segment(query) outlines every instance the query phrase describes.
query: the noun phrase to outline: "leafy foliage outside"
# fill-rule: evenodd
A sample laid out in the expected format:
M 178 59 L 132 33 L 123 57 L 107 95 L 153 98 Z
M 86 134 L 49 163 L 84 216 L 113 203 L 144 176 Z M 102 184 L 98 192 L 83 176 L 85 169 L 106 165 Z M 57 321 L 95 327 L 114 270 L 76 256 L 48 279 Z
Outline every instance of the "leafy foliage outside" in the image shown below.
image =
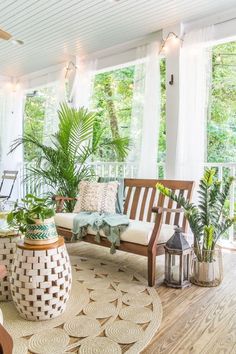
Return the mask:
M 56 97 L 55 86 L 48 86 L 39 89 L 36 91 L 31 92 L 27 94 L 25 99 L 24 118 L 24 134 L 34 134 L 35 138 L 37 138 L 43 144 L 45 129 L 45 120 L 46 102 L 50 99 L 50 105 L 56 105 Z M 35 145 L 29 144 L 24 149 L 24 160 L 27 162 L 31 162 L 40 152 Z
M 122 69 L 115 70 L 98 74 L 95 76 L 92 103 L 92 109 L 96 111 L 96 116 L 94 128 L 94 136 L 100 135 L 103 131 L 103 142 L 105 142 L 112 137 L 114 138 L 119 137 L 132 137 L 132 133 L 130 130 L 132 103 L 135 66 L 129 66 Z M 95 159 L 103 161 L 114 161 L 114 153 L 108 149 L 101 148 L 98 149 L 97 153 L 94 157 Z
M 212 85 L 210 94 L 209 115 L 207 126 L 207 162 L 236 162 L 236 42 L 230 42 L 213 47 L 212 58 Z
M 97 74 L 95 77 L 92 101 L 92 108 L 97 112 L 95 123 L 95 127 L 94 132 L 95 136 L 102 130 L 104 133 L 104 142 L 111 137 L 129 137 L 132 141 L 131 121 L 132 109 L 133 91 L 135 71 L 135 65 L 127 66 L 127 67 L 106 72 Z M 160 60 L 161 84 L 161 111 L 160 132 L 157 138 L 159 144 L 158 149 L 158 162 L 165 162 L 166 150 L 166 94 L 165 71 L 165 59 Z M 99 149 L 95 159 L 103 161 L 114 161 L 114 154 L 109 150 Z

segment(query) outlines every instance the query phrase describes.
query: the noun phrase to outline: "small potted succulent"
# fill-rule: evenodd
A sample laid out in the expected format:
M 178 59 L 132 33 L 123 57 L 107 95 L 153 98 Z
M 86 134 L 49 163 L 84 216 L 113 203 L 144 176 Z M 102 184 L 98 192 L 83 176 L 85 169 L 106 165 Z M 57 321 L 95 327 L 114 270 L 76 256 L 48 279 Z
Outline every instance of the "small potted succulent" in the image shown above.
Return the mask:
M 225 206 L 234 177 L 230 177 L 226 178 L 223 183 L 216 179 L 216 169 L 207 169 L 203 177 L 200 181 L 198 195 L 199 193 L 199 200 L 198 205 L 189 202 L 182 195 L 178 196 L 172 191 L 158 182 L 157 189 L 166 196 L 168 196 L 184 209 L 186 218 L 189 222 L 194 238 L 194 242 L 193 246 L 195 255 L 193 262 L 193 271 L 192 282 L 202 286 L 214 286 L 219 285 L 222 279 L 222 258 L 221 249 L 217 246 L 217 242 L 222 235 L 236 222 L 236 216 L 230 218 Z
M 17 230 L 24 235 L 24 242 L 30 244 L 46 244 L 56 242 L 58 238 L 58 236 L 53 216 L 55 212 L 47 203 L 47 198 L 39 198 L 31 194 L 27 194 L 26 197 L 21 200 L 21 203 L 16 202 L 12 211 L 8 214 L 7 219 L 9 226 Z

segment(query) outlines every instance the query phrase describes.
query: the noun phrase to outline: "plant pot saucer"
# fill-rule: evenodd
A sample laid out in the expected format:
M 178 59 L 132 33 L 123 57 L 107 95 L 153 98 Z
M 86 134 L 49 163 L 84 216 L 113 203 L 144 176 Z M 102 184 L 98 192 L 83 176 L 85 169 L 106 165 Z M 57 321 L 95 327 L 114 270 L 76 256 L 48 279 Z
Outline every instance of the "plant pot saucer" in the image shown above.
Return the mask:
M 221 283 L 221 281 L 219 280 L 217 280 L 206 282 L 196 280 L 193 276 L 192 278 L 190 278 L 191 283 L 198 286 L 205 287 L 216 287 L 220 285 Z
M 41 240 L 37 240 L 29 239 L 25 237 L 24 239 L 24 243 L 32 245 L 44 245 L 54 243 L 58 241 L 58 236 L 50 239 Z

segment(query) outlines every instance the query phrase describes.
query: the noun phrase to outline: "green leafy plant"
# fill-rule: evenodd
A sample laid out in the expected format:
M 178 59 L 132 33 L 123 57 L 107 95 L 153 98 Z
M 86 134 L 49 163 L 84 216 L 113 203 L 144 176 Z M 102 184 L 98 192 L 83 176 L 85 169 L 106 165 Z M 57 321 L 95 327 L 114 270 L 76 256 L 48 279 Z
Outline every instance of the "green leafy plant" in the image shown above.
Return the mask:
M 198 194 L 199 194 L 199 202 L 198 206 L 188 201 L 182 196 L 178 196 L 172 191 L 158 182 L 156 186 L 159 191 L 173 200 L 179 205 L 184 208 L 185 215 L 189 223 L 194 236 L 194 248 L 196 256 L 200 262 L 212 262 L 212 252 L 215 248 L 217 242 L 221 235 L 222 235 L 233 225 L 236 220 L 236 216 L 231 218 L 223 213 L 225 203 L 227 199 L 231 185 L 233 181 L 233 177 L 228 177 L 223 183 L 219 182 L 215 176 L 216 172 L 215 169 L 207 169 L 205 172 L 203 177 L 200 182 Z
M 93 132 L 95 118 L 95 114 L 90 112 L 83 108 L 77 109 L 69 107 L 67 104 L 61 104 L 60 108 L 58 112 L 59 118 L 59 127 L 58 132 L 51 137 L 51 146 L 42 143 L 38 136 L 34 136 L 33 132 L 24 134 L 24 136 L 14 141 L 11 147 L 10 153 L 22 144 L 29 149 L 32 145 L 37 152 L 32 160 L 32 166 L 27 167 L 27 177 L 37 189 L 42 185 L 47 185 L 53 194 L 57 194 L 74 198 L 77 196 L 79 182 L 84 179 L 90 179 L 94 178 L 94 170 L 89 164 L 98 149 L 105 144 L 109 148 L 115 151 L 116 155 L 123 158 L 127 155 L 129 142 L 128 138 L 121 138 L 111 139 L 103 143 L 102 140 L 102 131 L 94 137 Z M 69 201 L 66 205 L 68 211 L 72 211 L 74 206 L 74 201 Z
M 16 202 L 12 211 L 8 214 L 7 219 L 9 226 L 21 232 L 21 233 L 25 233 L 28 224 L 35 224 L 35 220 L 39 218 L 42 222 L 46 219 L 50 218 L 55 214 L 54 210 L 49 206 L 47 202 L 47 198 L 39 198 L 31 194 L 27 194 L 26 197 L 21 200 L 22 203 L 20 204 Z

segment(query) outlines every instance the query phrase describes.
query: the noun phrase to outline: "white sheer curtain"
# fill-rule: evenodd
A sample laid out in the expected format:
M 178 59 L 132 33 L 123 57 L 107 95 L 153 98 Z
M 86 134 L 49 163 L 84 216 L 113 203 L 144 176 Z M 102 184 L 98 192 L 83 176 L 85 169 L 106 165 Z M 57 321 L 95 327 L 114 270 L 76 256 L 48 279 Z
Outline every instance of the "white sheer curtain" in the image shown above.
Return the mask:
M 131 143 L 130 152 L 128 158 L 128 162 L 136 162 L 138 165 L 138 177 L 143 178 L 156 178 L 157 170 L 158 138 L 160 115 L 160 81 L 159 50 L 159 42 L 153 42 L 153 43 L 137 48 L 137 60 L 135 68 L 135 72 L 133 98 L 131 125 Z
M 23 103 L 24 101 L 23 94 L 20 88 L 15 89 L 13 85 L 9 85 L 9 87 L 5 87 L 0 93 L 0 170 L 15 170 L 20 171 L 22 165 L 23 159 L 23 151 L 21 146 L 12 153 L 8 155 L 11 145 L 14 140 L 22 135 L 23 109 Z M 14 188 L 12 195 L 12 199 L 16 199 L 20 196 L 20 191 L 19 174 L 18 176 L 18 180 Z
M 58 129 L 59 120 L 58 115 L 58 110 L 60 106 L 60 103 L 65 102 L 66 98 L 65 89 L 65 75 L 64 70 L 59 74 L 58 80 L 52 83 L 48 84 L 48 95 L 46 98 L 45 107 L 44 122 L 44 126 L 43 143 L 49 146 L 51 145 L 51 137 Z M 47 81 L 50 82 L 50 80 Z
M 14 140 L 22 135 L 22 127 L 23 105 L 23 94 L 21 90 L 13 91 L 11 87 L 4 90 L 0 96 L 0 145 L 1 167 L 3 169 L 7 169 L 12 170 L 19 169 L 22 162 L 22 150 L 23 149 L 19 148 L 15 151 L 9 155 L 8 154 L 11 145 Z
M 184 36 L 184 40 L 180 55 L 180 97 L 179 120 L 176 159 L 176 178 L 182 179 L 199 181 L 203 172 L 203 168 L 205 148 L 206 122 L 208 98 L 208 92 L 210 84 L 211 70 L 211 53 L 210 46 L 214 33 L 214 27 L 208 27 L 188 33 Z
M 88 109 L 90 106 L 90 102 L 92 91 L 93 85 L 93 81 L 97 65 L 97 60 L 95 59 L 90 60 L 86 61 L 82 61 L 77 58 L 76 61 L 77 68 L 76 72 L 75 81 L 73 92 L 73 106 L 76 108 L 84 107 Z

